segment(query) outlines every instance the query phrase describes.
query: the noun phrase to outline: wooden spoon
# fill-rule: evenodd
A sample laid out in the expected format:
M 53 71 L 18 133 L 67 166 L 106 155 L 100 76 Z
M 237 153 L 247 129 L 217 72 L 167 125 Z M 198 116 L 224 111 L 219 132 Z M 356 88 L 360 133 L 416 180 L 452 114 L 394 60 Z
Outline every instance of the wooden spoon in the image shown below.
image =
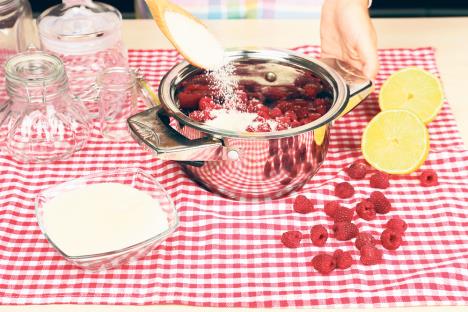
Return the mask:
M 222 55 L 224 50 L 214 36 L 201 21 L 182 8 L 167 0 L 145 0 L 149 8 L 154 20 L 162 32 L 184 58 L 190 63 L 195 66 L 206 69 L 213 69 L 221 64 L 222 60 Z M 179 18 L 187 19 L 183 24 L 179 22 L 177 25 L 169 23 L 166 14 L 167 12 L 179 14 Z M 181 32 L 184 27 L 185 33 L 181 35 Z M 211 51 L 214 54 L 207 54 Z M 179 35 L 174 36 L 175 32 Z

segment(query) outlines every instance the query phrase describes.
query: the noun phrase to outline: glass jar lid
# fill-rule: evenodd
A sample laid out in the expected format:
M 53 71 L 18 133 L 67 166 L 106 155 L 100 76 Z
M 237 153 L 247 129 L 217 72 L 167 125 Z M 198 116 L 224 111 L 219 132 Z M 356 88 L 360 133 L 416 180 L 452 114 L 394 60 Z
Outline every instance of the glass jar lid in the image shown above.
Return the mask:
M 57 57 L 41 51 L 34 51 L 32 52 L 28 52 L 17 54 L 8 59 L 5 65 L 5 75 L 7 84 L 10 83 L 21 83 L 27 85 L 47 85 L 61 79 L 66 75 L 62 61 Z
M 54 52 L 62 54 L 77 54 L 97 52 L 115 44 L 120 38 L 120 30 L 122 22 L 122 17 L 120 12 L 115 8 L 106 4 L 89 0 L 63 0 L 63 2 L 44 11 L 38 18 L 38 27 L 43 47 Z

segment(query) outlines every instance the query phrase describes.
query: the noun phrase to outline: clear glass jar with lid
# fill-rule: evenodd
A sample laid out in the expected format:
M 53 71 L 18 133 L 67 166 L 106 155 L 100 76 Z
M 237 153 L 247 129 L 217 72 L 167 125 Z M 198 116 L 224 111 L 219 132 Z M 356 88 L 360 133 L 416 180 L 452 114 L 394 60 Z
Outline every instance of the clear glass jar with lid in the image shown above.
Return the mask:
M 110 5 L 89 0 L 65 0 L 60 4 L 49 8 L 40 15 L 37 20 L 42 49 L 58 56 L 63 60 L 70 82 L 70 86 L 74 94 L 78 95 L 90 89 L 100 72 L 109 67 L 126 67 L 128 60 L 127 51 L 122 41 L 121 35 L 122 17 L 119 11 Z M 97 116 L 97 105 L 91 100 L 85 104 L 93 114 Z
M 72 95 L 68 86 L 68 81 L 62 61 L 57 57 L 41 51 L 30 51 L 17 54 L 6 61 L 5 67 L 6 87 L 9 99 L 0 109 L 0 138 L 4 141 L 1 145 L 11 156 L 22 162 L 48 162 L 66 158 L 83 147 L 90 134 L 90 124 L 87 111 L 80 101 Z
M 30 3 L 26 0 L 0 0 L 0 96 L 5 97 L 3 66 L 7 58 L 16 53 L 21 51 L 25 51 L 29 46 L 38 46 L 38 38 L 34 22 L 33 23 Z

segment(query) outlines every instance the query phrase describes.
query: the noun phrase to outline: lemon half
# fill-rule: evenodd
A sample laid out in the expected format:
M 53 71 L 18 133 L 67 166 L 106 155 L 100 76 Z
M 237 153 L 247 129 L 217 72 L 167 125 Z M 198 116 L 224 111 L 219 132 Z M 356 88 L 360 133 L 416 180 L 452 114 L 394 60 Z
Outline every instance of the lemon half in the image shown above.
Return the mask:
M 420 68 L 414 67 L 410 67 L 398 71 L 392 74 L 383 84 L 379 95 L 379 104 L 382 111 L 393 109 L 405 109 L 413 112 L 426 124 L 433 120 L 437 115 L 443 104 L 443 93 L 441 84 L 437 77 L 426 71 Z
M 378 113 L 369 123 L 363 133 L 361 148 L 364 156 L 368 163 L 378 170 L 391 174 L 405 174 L 410 173 L 418 169 L 425 161 L 429 152 L 430 146 L 429 134 L 425 125 L 417 115 L 407 110 L 389 110 Z

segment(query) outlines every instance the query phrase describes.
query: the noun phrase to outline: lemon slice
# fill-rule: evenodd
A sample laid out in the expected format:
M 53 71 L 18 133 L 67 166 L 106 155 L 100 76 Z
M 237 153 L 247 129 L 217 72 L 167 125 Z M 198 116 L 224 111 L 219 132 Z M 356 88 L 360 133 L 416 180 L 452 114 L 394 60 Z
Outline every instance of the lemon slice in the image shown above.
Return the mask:
M 382 111 L 393 109 L 405 109 L 413 112 L 426 124 L 433 120 L 441 109 L 443 102 L 443 94 L 442 87 L 439 80 L 432 74 L 422 69 L 415 67 L 410 67 L 398 71 L 392 74 L 383 84 L 379 95 L 379 104 Z
M 425 161 L 429 152 L 430 144 L 428 131 L 425 125 L 417 115 L 407 110 L 389 110 L 377 114 L 369 123 L 364 131 L 362 139 L 362 151 L 365 158 L 373 167 L 381 171 L 391 174 L 405 174 L 410 173 L 418 169 Z

